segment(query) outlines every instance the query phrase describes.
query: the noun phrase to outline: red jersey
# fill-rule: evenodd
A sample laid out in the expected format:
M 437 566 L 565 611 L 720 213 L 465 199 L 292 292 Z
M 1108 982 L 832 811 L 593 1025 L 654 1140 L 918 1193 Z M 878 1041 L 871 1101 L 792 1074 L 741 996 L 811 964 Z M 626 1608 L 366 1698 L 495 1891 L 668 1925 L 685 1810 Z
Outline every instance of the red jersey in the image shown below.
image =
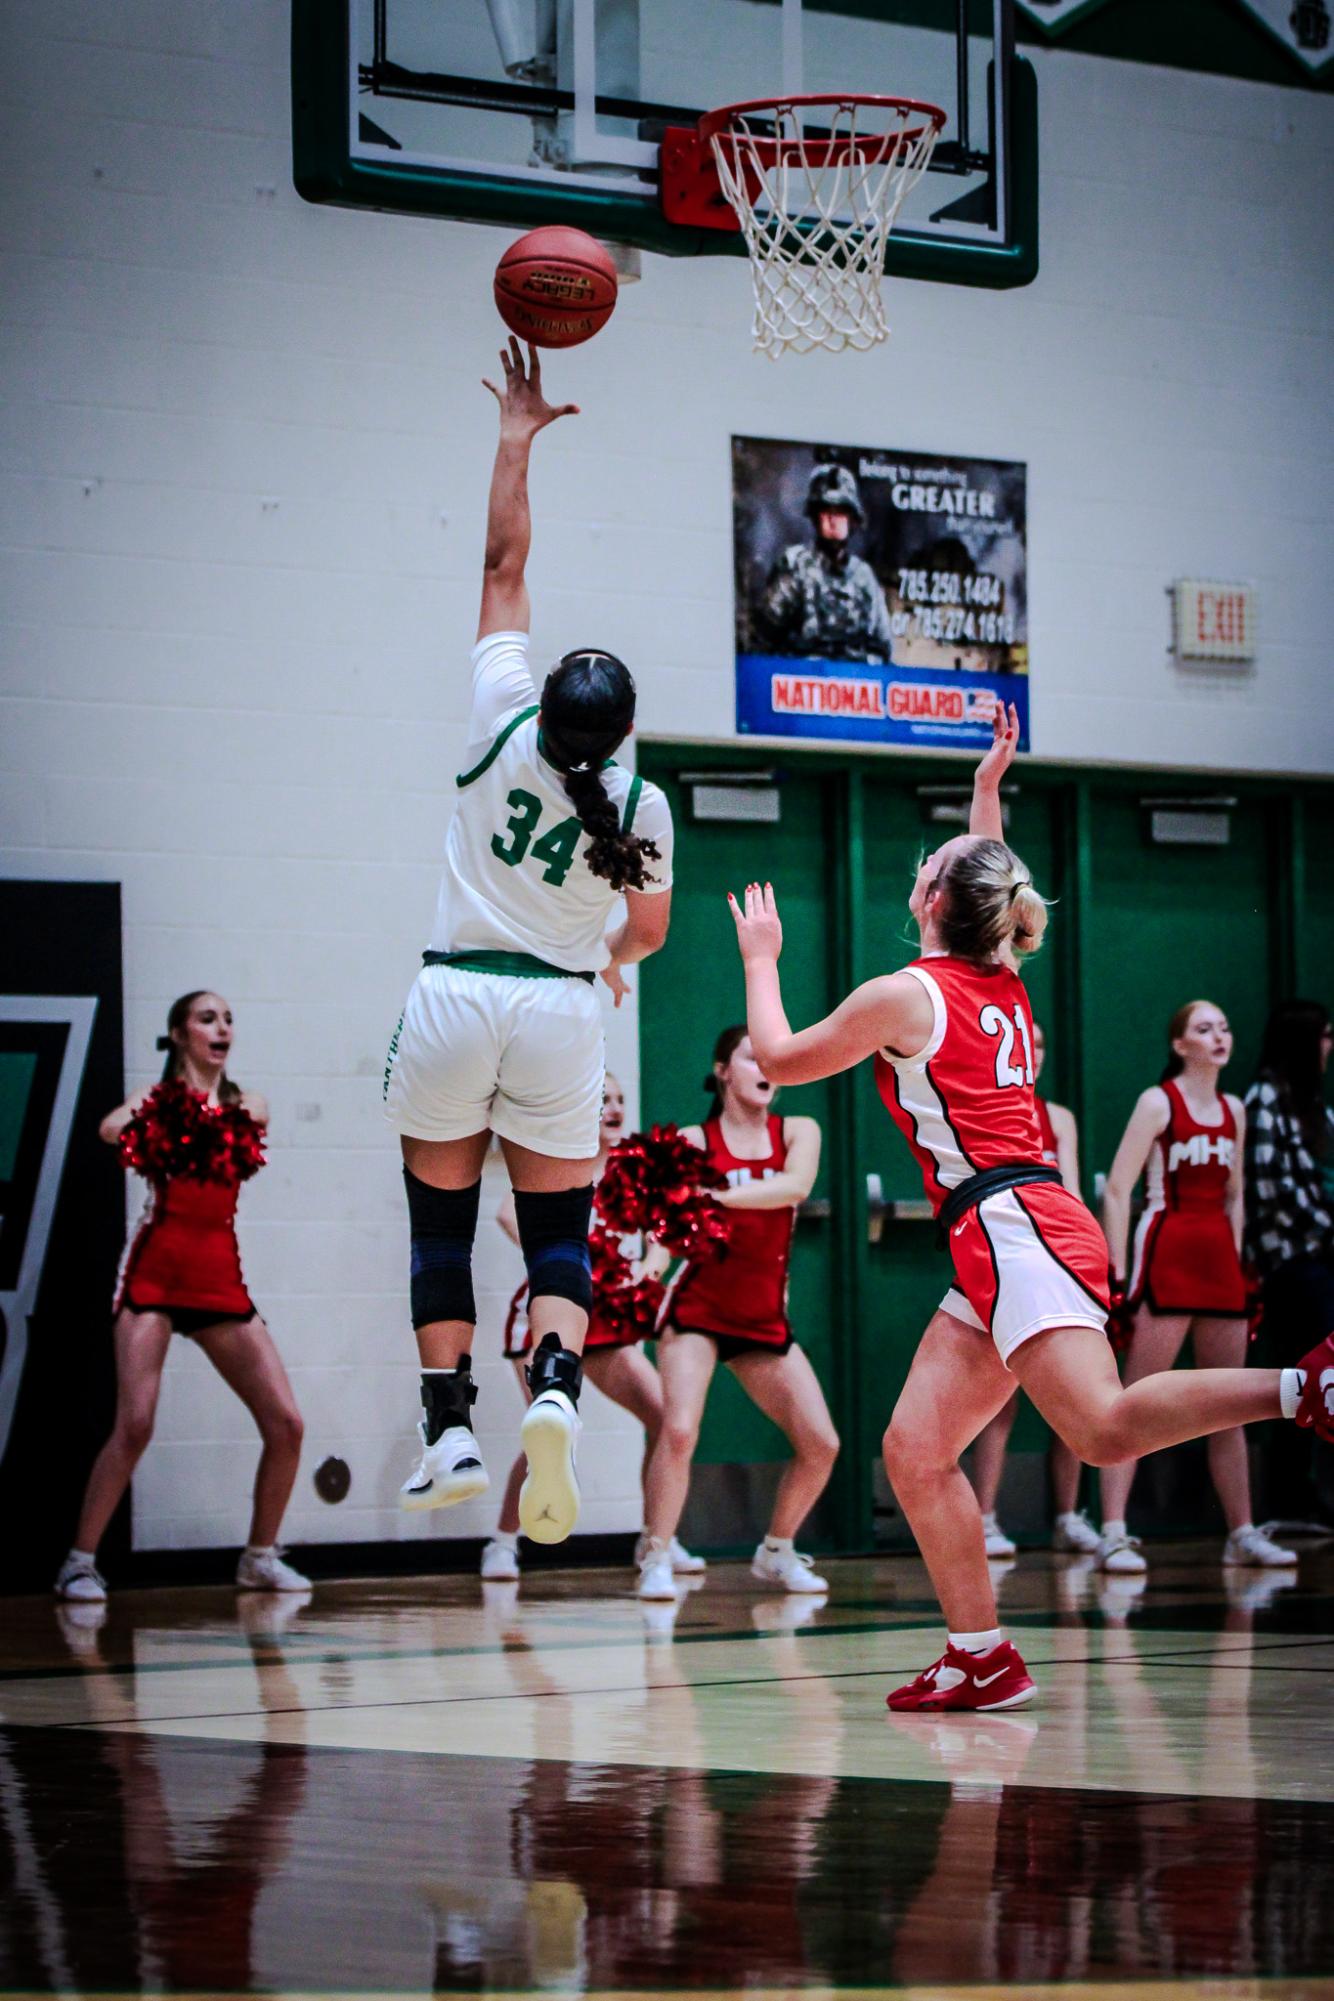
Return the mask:
M 1058 1141 L 1047 1101 L 1040 1096 L 1035 1096 L 1035 1107 L 1038 1119 L 1042 1145 L 1042 1159 L 1044 1164 L 1060 1166 Z
M 182 1175 L 153 1185 L 149 1201 L 125 1257 L 115 1299 L 115 1310 L 126 1304 L 139 1308 L 179 1307 L 194 1310 L 216 1310 L 220 1317 L 248 1319 L 255 1311 L 244 1281 L 235 1229 L 239 1185 L 234 1182 L 203 1181 Z
M 874 1059 L 877 1086 L 891 1118 L 905 1137 L 923 1173 L 926 1193 L 937 1213 L 949 1192 L 985 1168 L 1021 1163 L 1044 1164 L 1044 1142 L 1034 1087 L 1032 1012 L 1019 975 L 1001 965 L 982 967 L 945 954 L 915 961 L 906 970 L 921 983 L 933 1003 L 933 1032 L 921 1053 L 896 1063 L 879 1054 Z
M 1132 1300 L 1144 1299 L 1159 1314 L 1196 1313 L 1235 1318 L 1246 1312 L 1246 1289 L 1226 1204 L 1229 1185 L 1237 1156 L 1237 1121 L 1227 1098 L 1219 1094 L 1220 1119 L 1206 1126 L 1194 1116 L 1174 1079 L 1163 1084 L 1170 1115 L 1145 1164 L 1146 1204 L 1136 1234 L 1129 1292 Z
M 728 1209 L 728 1242 L 722 1257 L 688 1265 L 672 1293 L 667 1310 L 667 1320 L 678 1329 L 733 1337 L 782 1348 L 792 1340 L 787 1310 L 789 1267 L 796 1212 L 793 1206 L 764 1210 Z M 784 1169 L 787 1151 L 781 1115 L 770 1115 L 767 1121 L 771 1152 L 758 1159 L 738 1157 L 728 1149 L 719 1120 L 711 1119 L 703 1126 L 707 1157 L 734 1188 L 773 1177 Z

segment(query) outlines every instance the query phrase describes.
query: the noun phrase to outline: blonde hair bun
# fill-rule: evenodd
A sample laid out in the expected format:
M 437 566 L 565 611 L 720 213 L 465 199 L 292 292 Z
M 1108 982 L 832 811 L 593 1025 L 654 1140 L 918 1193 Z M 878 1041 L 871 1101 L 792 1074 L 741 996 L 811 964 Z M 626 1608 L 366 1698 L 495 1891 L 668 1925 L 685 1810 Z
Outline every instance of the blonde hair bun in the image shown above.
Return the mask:
M 994 961 L 1008 942 L 1017 954 L 1030 955 L 1039 950 L 1048 920 L 1048 903 L 1034 887 L 1029 869 L 1004 841 L 982 837 L 959 851 L 941 884 L 944 893 L 938 921 L 942 940 L 949 954 L 983 965 Z
M 1032 954 L 1040 948 L 1048 921 L 1048 904 L 1029 879 L 1019 879 L 1011 895 L 1011 907 L 1013 918 L 1011 937 L 1012 948 L 1018 954 Z

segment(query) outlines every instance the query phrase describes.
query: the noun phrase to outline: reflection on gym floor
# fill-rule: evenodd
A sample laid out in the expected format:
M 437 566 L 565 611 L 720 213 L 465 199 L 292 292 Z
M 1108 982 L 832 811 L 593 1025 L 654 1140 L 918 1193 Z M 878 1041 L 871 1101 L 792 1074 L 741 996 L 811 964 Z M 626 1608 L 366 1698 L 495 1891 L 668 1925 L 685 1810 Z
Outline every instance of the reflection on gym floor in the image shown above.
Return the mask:
M 492 1587 L 462 1578 L 326 1585 L 312 1600 L 241 1598 L 216 1590 L 120 1594 L 105 1608 L 13 1600 L 0 1650 L 0 1841 L 9 1888 L 0 1936 L 0 1985 L 35 1992 L 640 1991 L 822 1988 L 1041 1989 L 1078 1981 L 1091 1993 L 1263 1979 L 1263 1994 L 1316 1994 L 1334 1971 L 1334 1909 L 1327 1891 L 1334 1813 L 1329 1704 L 1331 1556 L 1304 1554 L 1299 1577 L 1219 1572 L 1201 1545 L 1162 1554 L 1140 1593 L 1061 1559 L 1025 1557 L 1003 1577 L 1004 1611 L 1041 1683 L 1041 1704 L 1014 1717 L 890 1717 L 884 1691 L 928 1660 L 936 1634 L 919 1565 L 909 1560 L 833 1564 L 829 1601 L 758 1599 L 744 1569 L 721 1565 L 666 1609 L 639 1605 L 617 1572 L 568 1572 Z

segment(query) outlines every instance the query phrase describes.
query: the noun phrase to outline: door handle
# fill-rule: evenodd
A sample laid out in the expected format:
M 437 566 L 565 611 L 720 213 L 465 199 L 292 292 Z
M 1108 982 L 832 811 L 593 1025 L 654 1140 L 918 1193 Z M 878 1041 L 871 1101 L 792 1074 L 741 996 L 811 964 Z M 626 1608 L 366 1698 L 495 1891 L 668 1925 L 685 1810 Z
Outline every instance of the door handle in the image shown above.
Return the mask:
M 878 1173 L 871 1172 L 866 1175 L 867 1242 L 872 1245 L 880 1244 L 888 1207 L 884 1198 L 882 1178 Z

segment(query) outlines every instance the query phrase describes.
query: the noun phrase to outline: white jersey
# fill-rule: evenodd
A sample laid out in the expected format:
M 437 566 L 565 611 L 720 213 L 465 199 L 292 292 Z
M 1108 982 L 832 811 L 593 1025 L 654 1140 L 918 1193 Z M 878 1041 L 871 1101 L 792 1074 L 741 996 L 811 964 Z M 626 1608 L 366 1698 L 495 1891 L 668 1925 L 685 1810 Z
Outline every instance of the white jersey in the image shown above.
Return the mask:
M 446 836 L 445 862 L 429 949 L 447 954 L 474 951 L 524 953 L 570 973 L 598 972 L 610 961 L 604 933 L 619 892 L 592 872 L 583 856 L 589 844 L 558 771 L 542 757 L 539 746 L 537 690 L 528 664 L 528 634 L 498 631 L 484 637 L 473 650 L 473 700 L 466 765 L 456 782 L 460 796 Z M 612 761 L 602 769 L 603 787 L 620 812 L 622 828 L 655 842 L 659 858 L 647 861 L 646 893 L 665 892 L 671 885 L 673 831 L 669 806 L 659 788 Z

